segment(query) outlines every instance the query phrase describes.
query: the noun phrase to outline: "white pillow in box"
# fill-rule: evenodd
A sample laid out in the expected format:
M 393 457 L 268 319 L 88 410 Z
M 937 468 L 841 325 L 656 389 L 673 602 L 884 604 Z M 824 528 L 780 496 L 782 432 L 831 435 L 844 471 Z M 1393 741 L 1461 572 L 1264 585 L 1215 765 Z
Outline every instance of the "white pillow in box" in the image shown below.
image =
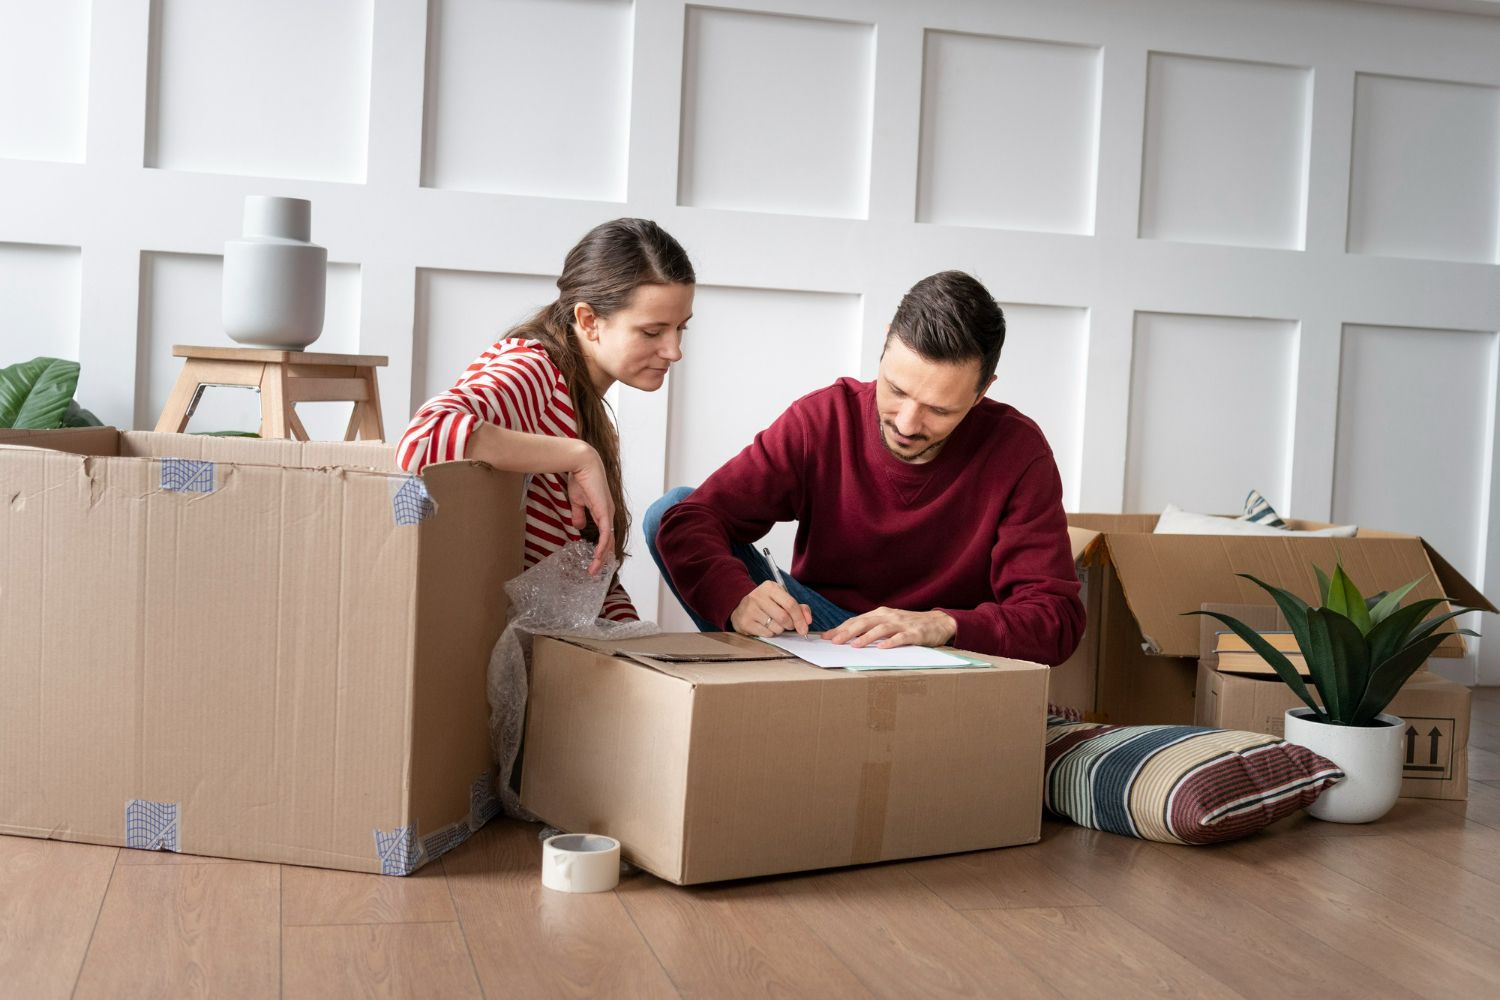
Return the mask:
M 1303 537 L 1355 537 L 1358 526 L 1349 525 L 1302 531 L 1274 527 L 1249 521 L 1184 511 L 1170 502 L 1161 515 L 1153 533 L 1205 535 L 1249 535 L 1278 536 L 1295 535 Z

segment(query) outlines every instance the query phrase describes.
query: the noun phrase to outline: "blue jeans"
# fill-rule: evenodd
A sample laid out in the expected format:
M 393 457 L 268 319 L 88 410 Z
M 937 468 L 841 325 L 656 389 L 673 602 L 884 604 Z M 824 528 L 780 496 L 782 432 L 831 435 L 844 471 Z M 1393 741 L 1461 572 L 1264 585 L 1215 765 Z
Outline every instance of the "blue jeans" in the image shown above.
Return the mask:
M 693 490 L 689 487 L 679 487 L 671 490 L 648 507 L 643 519 L 642 528 L 648 550 L 672 593 L 702 632 L 732 631 L 732 626 L 727 622 L 716 624 L 705 619 L 681 597 L 661 559 L 655 542 L 662 518 L 668 509 L 688 496 Z M 831 631 L 855 614 L 839 607 L 814 590 L 786 575 L 787 589 L 799 603 L 808 605 L 812 613 L 811 632 Z M 755 585 L 776 579 L 768 562 L 758 549 L 747 543 L 734 543 L 730 550 L 746 567 Z

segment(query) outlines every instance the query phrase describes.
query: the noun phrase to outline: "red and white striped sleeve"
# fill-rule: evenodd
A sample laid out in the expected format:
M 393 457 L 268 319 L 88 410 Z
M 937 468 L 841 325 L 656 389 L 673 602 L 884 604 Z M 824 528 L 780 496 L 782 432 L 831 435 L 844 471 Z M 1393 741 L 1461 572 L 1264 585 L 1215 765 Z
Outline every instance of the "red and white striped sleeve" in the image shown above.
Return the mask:
M 617 575 L 607 593 L 599 616 L 606 620 L 616 622 L 634 622 L 639 620 L 639 616 L 628 594 L 624 589 Z
M 555 434 L 547 410 L 553 397 L 556 371 L 541 349 L 502 340 L 466 370 L 454 386 L 425 403 L 413 417 L 397 446 L 397 461 L 405 471 L 418 475 L 427 464 L 464 459 L 469 438 L 479 421 L 527 433 Z

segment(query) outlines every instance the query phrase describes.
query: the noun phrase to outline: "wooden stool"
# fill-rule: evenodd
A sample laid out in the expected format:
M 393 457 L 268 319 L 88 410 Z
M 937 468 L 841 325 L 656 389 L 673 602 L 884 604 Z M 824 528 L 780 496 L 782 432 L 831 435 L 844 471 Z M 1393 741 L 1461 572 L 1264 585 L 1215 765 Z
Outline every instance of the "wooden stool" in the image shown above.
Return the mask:
M 186 361 L 155 428 L 157 432 L 182 433 L 193 414 L 206 385 L 247 386 L 259 389 L 262 419 L 259 431 L 261 437 L 310 439 L 293 406 L 298 402 L 351 401 L 355 403 L 344 439 L 383 440 L 383 428 L 375 368 L 387 365 L 387 356 L 312 353 L 274 349 L 206 347 L 174 345 L 173 354 Z

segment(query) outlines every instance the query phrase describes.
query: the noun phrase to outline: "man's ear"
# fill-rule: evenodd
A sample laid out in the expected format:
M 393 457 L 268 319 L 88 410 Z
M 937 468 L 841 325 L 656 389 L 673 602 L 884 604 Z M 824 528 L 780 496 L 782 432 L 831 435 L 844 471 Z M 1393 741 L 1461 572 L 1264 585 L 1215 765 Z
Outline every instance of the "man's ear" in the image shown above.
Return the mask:
M 589 304 L 582 302 L 575 304 L 573 312 L 575 326 L 582 336 L 591 341 L 598 341 L 598 316 Z

